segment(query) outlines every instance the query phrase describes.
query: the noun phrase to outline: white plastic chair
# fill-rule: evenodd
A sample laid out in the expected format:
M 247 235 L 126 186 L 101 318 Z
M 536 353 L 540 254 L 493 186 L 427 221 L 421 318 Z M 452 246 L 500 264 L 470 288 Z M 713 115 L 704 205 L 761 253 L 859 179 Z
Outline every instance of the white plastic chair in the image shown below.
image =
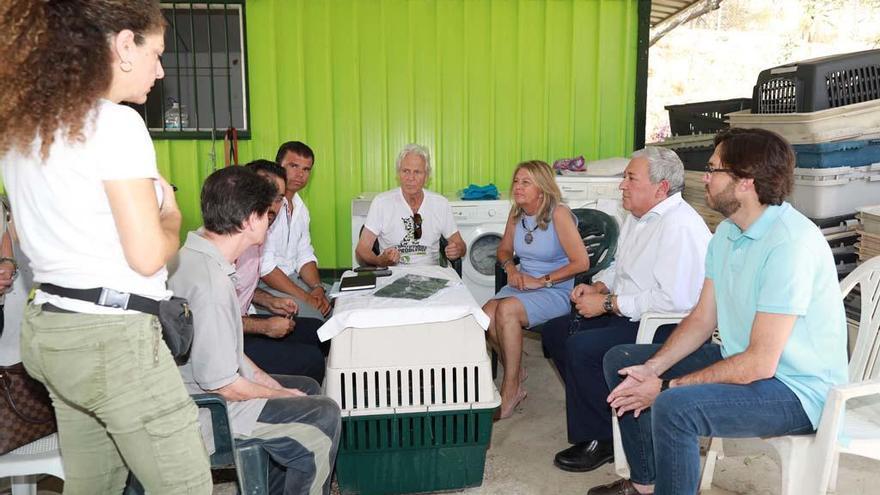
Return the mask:
M 12 495 L 37 495 L 37 475 L 48 474 L 64 480 L 64 475 L 58 443 L 57 433 L 45 437 L 0 456 L 0 478 L 11 477 Z
M 656 332 L 660 326 L 671 324 L 678 324 L 688 313 L 646 313 L 641 316 L 635 344 L 648 344 L 652 343 Z M 616 473 L 623 478 L 629 479 L 630 473 L 630 469 L 624 451 L 617 417 L 612 413 L 613 446 L 614 448 L 614 464 Z
M 828 395 L 816 434 L 774 437 L 767 440 L 779 451 L 782 474 L 781 495 L 806 494 L 823 494 L 836 490 L 839 455 L 845 453 L 880 460 L 880 375 L 880 367 L 877 362 L 880 351 L 880 270 L 880 256 L 868 260 L 859 266 L 840 283 L 842 297 L 846 296 L 855 286 L 860 285 L 861 313 L 857 338 L 849 364 L 849 384 L 834 387 Z

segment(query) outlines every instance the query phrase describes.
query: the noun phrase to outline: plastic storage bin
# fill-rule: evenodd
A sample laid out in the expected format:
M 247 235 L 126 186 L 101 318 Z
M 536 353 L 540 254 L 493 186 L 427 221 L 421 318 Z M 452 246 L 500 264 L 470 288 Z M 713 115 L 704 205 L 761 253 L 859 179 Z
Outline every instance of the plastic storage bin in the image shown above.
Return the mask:
M 868 139 L 880 138 L 880 99 L 866 102 L 808 113 L 772 114 L 754 114 L 749 111 L 734 112 L 728 115 L 731 127 L 758 127 L 777 132 L 793 144 L 812 144 L 833 141 Z
M 806 216 L 812 218 L 824 218 L 852 214 L 859 208 L 876 202 L 880 194 L 880 164 L 864 167 L 844 167 L 820 169 L 810 169 L 796 168 L 794 174 L 794 186 L 789 200 L 793 206 Z
M 811 112 L 873 100 L 880 99 L 880 50 L 868 50 L 813 59 L 779 66 L 762 71 L 753 90 L 752 109 L 754 113 L 794 113 Z
M 855 167 L 868 165 L 880 162 L 880 139 L 872 140 L 846 141 L 812 144 L 801 144 L 793 146 L 796 156 L 797 168 L 830 168 L 846 166 Z
M 752 98 L 737 98 L 726 100 L 720 100 L 665 106 L 665 109 L 669 112 L 670 128 L 673 135 L 683 135 L 707 133 L 712 134 L 728 126 L 723 119 L 725 115 L 732 112 L 751 108 Z
M 346 330 L 334 338 L 327 364 L 324 392 L 339 404 L 342 410 L 342 433 L 336 467 L 341 494 L 393 494 L 461 489 L 482 484 L 486 452 L 491 434 L 493 412 L 500 404 L 500 397 L 492 381 L 490 361 L 485 347 L 485 332 L 470 315 L 455 321 L 429 323 L 412 326 L 395 326 Z

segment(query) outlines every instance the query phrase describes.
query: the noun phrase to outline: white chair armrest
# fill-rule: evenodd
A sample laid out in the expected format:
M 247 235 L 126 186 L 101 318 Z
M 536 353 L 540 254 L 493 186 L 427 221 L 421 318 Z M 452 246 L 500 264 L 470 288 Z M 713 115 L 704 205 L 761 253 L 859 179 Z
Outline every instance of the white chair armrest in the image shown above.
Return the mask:
M 669 324 L 675 324 L 679 322 L 689 314 L 687 313 L 649 313 L 642 314 L 635 344 L 648 344 L 652 343 L 657 329 L 661 326 Z

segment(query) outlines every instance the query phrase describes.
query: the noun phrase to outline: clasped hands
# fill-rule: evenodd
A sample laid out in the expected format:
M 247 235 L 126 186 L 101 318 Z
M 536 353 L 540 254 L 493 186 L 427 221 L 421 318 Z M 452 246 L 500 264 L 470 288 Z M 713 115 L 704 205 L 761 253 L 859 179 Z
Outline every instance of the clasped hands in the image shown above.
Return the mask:
M 585 317 L 593 317 L 605 314 L 604 303 L 606 295 L 601 292 L 595 285 L 583 284 L 579 284 L 571 291 L 570 299 L 574 305 L 579 314 Z
M 651 407 L 659 394 L 662 381 L 649 363 L 623 368 L 618 371 L 619 375 L 627 377 L 609 394 L 607 400 L 615 415 L 619 417 L 631 410 L 636 418 L 646 409 Z

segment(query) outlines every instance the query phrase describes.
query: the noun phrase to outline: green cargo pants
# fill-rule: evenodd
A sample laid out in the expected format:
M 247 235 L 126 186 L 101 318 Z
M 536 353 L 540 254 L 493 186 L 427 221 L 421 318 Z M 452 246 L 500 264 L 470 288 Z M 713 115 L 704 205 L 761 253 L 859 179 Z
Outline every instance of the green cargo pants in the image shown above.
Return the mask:
M 130 468 L 149 494 L 211 494 L 212 488 L 209 461 L 199 430 L 196 407 L 187 393 L 176 365 L 161 337 L 161 329 L 155 316 L 143 314 L 121 315 L 100 315 L 43 311 L 41 306 L 29 305 L 25 311 L 21 337 L 22 359 L 28 372 L 47 386 L 56 412 L 65 478 L 64 494 L 121 494 Z

